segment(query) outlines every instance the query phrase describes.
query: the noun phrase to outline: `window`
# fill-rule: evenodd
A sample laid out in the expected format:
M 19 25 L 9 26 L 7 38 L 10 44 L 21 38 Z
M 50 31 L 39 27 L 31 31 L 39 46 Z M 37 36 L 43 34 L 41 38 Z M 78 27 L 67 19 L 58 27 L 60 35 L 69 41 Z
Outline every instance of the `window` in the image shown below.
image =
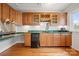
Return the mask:
M 77 30 L 79 30 L 79 12 L 77 12 L 72 15 L 72 16 L 74 29 Z

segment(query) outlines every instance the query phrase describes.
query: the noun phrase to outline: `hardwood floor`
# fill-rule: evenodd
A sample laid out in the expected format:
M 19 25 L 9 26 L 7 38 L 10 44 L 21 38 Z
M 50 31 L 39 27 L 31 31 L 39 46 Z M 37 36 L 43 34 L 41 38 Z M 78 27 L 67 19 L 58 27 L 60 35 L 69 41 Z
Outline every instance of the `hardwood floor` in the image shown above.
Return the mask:
M 5 51 L 1 53 L 0 52 L 0 56 L 79 56 L 79 52 L 75 50 L 70 47 L 49 47 L 51 48 L 46 47 L 34 48 L 26 47 L 23 45 L 25 44 L 20 43 L 16 44 L 10 48 Z

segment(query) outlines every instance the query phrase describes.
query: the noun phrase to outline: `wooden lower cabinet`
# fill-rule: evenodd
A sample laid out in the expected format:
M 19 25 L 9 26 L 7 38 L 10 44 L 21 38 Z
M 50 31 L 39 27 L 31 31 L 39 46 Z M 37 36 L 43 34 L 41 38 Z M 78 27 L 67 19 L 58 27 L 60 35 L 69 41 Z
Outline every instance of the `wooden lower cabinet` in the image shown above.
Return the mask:
M 54 43 L 53 34 L 48 34 L 47 39 L 47 46 L 54 46 Z
M 72 44 L 72 33 L 67 33 L 65 43 L 66 41 L 66 46 L 71 46 Z
M 63 34 L 62 32 L 62 34 L 58 33 L 53 33 L 55 34 L 49 33 L 40 33 L 40 39 L 39 37 L 40 41 L 40 46 L 71 46 L 72 42 L 72 34 L 71 33 L 67 33 Z M 31 33 L 26 33 L 25 38 L 25 46 L 31 46 Z
M 40 46 L 47 46 L 47 39 L 48 35 L 45 33 L 41 33 L 40 36 Z
M 25 40 L 24 43 L 25 41 L 25 46 L 31 46 L 31 33 L 27 32 L 25 35 Z
M 72 37 L 71 33 L 63 33 L 61 34 L 57 33 L 53 34 L 45 33 L 41 33 L 40 36 L 40 46 L 71 46 L 72 41 Z
M 60 46 L 61 41 L 60 40 L 60 34 L 53 34 L 45 33 L 41 33 L 40 36 L 40 46 Z
M 41 33 L 40 36 L 40 46 L 53 46 L 53 34 L 43 33 Z
M 67 44 L 65 42 L 66 38 L 65 34 L 60 34 L 60 46 L 65 46 Z
M 60 46 L 61 41 L 60 40 L 60 34 L 54 34 L 53 42 L 54 40 L 53 46 Z

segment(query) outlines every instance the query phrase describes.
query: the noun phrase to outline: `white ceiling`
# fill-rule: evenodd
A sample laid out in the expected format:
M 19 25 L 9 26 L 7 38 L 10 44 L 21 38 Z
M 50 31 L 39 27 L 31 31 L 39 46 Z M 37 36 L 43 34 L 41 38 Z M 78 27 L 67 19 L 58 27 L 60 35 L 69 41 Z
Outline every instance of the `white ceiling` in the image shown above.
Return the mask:
M 62 11 L 70 5 L 70 3 L 8 3 L 10 6 L 19 11 L 24 12 L 45 12 L 58 11 Z

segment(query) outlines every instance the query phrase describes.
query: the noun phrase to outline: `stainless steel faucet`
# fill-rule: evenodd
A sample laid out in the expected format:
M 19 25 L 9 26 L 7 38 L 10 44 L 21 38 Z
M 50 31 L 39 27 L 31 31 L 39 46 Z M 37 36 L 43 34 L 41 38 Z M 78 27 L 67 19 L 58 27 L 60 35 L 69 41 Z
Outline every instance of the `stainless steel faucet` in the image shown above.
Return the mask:
M 47 32 L 49 28 L 49 24 L 47 23 L 46 23 L 46 30 Z

